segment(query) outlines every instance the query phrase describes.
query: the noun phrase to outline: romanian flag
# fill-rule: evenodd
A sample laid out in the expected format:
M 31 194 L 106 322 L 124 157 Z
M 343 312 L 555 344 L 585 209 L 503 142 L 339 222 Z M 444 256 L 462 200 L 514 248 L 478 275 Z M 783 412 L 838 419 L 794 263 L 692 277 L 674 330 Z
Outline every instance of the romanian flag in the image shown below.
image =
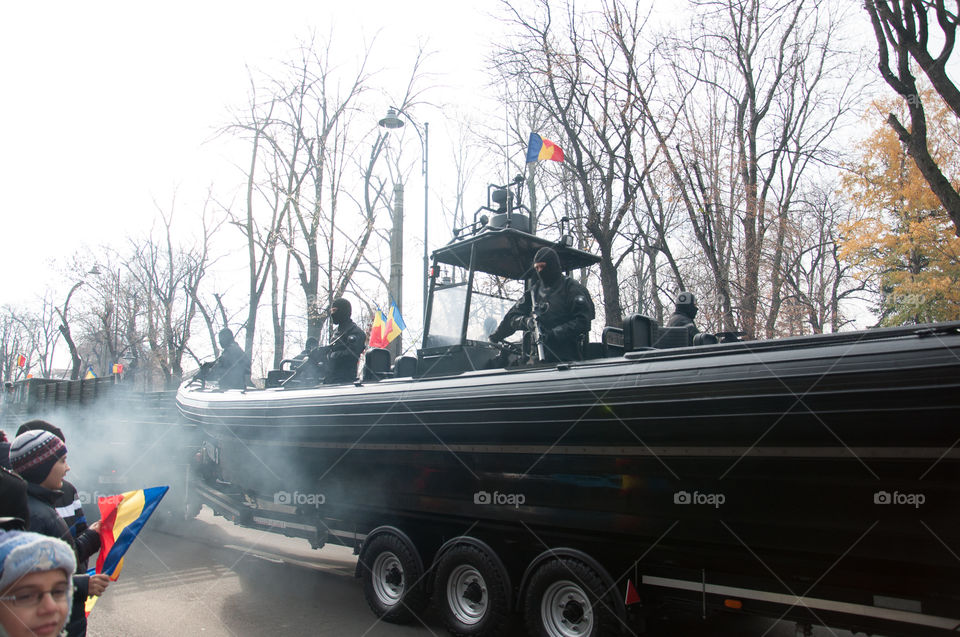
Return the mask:
M 115 374 L 122 374 L 123 372 L 123 365 L 119 363 L 115 363 L 114 365 L 113 363 L 112 373 Z
M 563 150 L 553 142 L 542 138 L 541 136 L 535 133 L 530 133 L 526 162 L 531 163 L 541 160 L 549 160 L 562 162 L 564 158 Z
M 393 303 L 390 308 L 386 323 L 385 339 L 388 344 L 398 337 L 406 327 L 396 303 Z
M 387 339 L 387 320 L 379 308 L 375 308 L 374 318 L 369 341 L 369 346 L 375 348 L 384 348 L 389 342 Z
M 124 555 L 135 539 L 168 490 L 169 486 L 161 486 L 123 493 L 119 495 L 98 498 L 101 522 L 99 533 L 101 541 L 101 546 L 96 566 L 91 574 L 107 574 L 111 581 L 116 581 L 122 569 Z M 98 598 L 92 597 L 86 600 L 86 614 L 90 613 Z
M 21 354 L 17 356 L 17 367 L 22 368 L 24 368 L 26 364 L 27 360 L 26 356 Z
M 94 373 L 92 365 L 91 367 L 88 367 L 88 369 L 84 377 L 84 379 L 94 379 L 98 376 Z

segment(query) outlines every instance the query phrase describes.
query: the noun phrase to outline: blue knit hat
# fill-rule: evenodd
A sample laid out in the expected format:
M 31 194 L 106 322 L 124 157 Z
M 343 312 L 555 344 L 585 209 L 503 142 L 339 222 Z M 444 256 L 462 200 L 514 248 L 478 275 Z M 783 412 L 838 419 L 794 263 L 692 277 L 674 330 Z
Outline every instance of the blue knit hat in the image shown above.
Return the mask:
M 18 531 L 0 532 L 0 592 L 4 592 L 29 573 L 59 569 L 64 571 L 67 576 L 67 607 L 72 608 L 73 589 L 72 576 L 76 568 L 76 561 L 73 550 L 68 544 L 58 539 L 32 532 Z
M 58 437 L 49 432 L 41 430 L 30 430 L 17 436 L 11 446 L 10 453 L 10 460 L 13 470 L 29 482 L 37 484 L 41 483 L 46 479 L 55 463 L 67 454 L 66 446 Z

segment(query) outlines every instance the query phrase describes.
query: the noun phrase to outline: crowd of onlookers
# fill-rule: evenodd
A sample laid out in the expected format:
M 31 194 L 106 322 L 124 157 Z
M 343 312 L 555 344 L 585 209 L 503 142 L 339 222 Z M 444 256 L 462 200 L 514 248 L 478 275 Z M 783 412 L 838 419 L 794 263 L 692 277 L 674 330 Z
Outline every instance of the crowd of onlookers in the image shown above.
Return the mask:
M 104 593 L 110 579 L 103 574 L 87 575 L 88 560 L 100 550 L 99 521 L 88 525 L 76 488 L 63 478 L 69 470 L 64 433 L 57 427 L 40 419 L 22 424 L 12 442 L 0 430 L 0 637 L 50 637 L 62 635 L 81 637 L 86 634 L 86 600 Z

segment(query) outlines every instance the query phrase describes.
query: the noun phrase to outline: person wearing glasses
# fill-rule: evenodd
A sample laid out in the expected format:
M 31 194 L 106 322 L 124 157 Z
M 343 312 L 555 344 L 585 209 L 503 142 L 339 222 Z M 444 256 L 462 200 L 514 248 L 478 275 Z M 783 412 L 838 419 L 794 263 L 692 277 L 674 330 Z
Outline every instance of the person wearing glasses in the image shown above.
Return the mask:
M 73 591 L 72 578 L 76 563 L 72 548 L 63 541 L 36 533 L 20 531 L 2 531 L 0 535 L 0 636 L 13 637 L 55 637 L 61 634 L 71 609 Z

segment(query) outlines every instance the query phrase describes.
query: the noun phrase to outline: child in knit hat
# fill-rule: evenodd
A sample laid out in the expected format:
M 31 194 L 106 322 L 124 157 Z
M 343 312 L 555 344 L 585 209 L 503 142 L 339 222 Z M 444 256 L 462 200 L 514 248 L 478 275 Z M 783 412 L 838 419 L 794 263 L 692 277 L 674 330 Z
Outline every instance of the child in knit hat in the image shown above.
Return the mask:
M 73 589 L 71 579 L 76 566 L 73 550 L 65 542 L 36 533 L 17 531 L 0 532 L 0 634 L 10 637 L 53 637 L 60 635 L 71 609 Z
M 31 430 L 18 435 L 11 445 L 10 458 L 12 469 L 27 481 L 29 516 L 29 530 L 63 540 L 74 549 L 77 562 L 84 562 L 100 549 L 99 522 L 95 523 L 74 538 L 66 524 L 54 508 L 55 503 L 62 494 L 59 490 L 69 467 L 66 460 L 67 449 L 62 440 L 50 432 L 42 430 Z M 68 627 L 68 636 L 79 637 L 86 634 L 86 622 L 84 603 L 88 596 L 100 596 L 109 585 L 109 577 L 99 574 L 90 576 L 79 574 L 72 578 L 76 593 Z

